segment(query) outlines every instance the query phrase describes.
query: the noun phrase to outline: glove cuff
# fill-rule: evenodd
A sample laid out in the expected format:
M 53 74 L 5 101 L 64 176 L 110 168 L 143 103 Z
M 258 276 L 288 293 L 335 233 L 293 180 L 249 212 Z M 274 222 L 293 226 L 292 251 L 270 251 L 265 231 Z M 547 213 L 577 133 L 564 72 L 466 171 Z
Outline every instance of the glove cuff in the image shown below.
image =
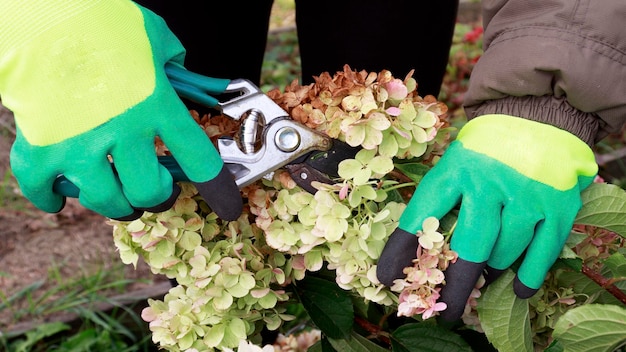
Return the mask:
M 503 114 L 522 117 L 526 119 L 544 123 L 554 126 L 567 131 L 573 134 L 590 146 L 596 143 L 601 121 L 597 115 L 581 111 L 575 108 L 568 103 L 566 99 L 552 96 L 530 96 L 516 97 L 510 96 L 505 98 L 487 101 L 478 106 L 465 107 L 469 119 L 484 115 L 493 114 Z
M 457 142 L 461 143 L 465 149 L 485 155 L 510 167 L 528 178 L 550 186 L 558 190 L 568 190 L 579 185 L 583 189 L 592 181 L 598 170 L 594 154 L 590 147 L 576 136 L 566 131 L 550 125 L 508 115 L 493 114 L 480 116 L 471 120 L 462 128 L 457 137 Z

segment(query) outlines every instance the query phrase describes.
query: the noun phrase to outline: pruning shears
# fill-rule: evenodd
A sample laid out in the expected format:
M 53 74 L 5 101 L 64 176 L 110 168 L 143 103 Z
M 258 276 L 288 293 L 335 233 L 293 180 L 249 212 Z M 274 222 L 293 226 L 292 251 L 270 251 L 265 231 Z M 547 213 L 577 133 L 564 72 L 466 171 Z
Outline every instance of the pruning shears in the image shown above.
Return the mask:
M 316 190 L 311 184 L 312 180 L 330 184 L 332 177 L 337 177 L 337 169 L 339 161 L 354 157 L 357 150 L 343 142 L 329 137 L 291 119 L 288 113 L 266 95 L 253 83 L 245 79 L 223 79 L 208 77 L 189 71 L 182 67 L 174 64 L 167 64 L 165 70 L 171 84 L 179 96 L 217 110 L 228 117 L 241 122 L 239 132 L 233 137 L 222 137 L 217 140 L 217 149 L 228 170 L 232 173 L 240 189 L 284 166 L 296 183 L 313 194 Z M 172 175 L 174 181 L 190 181 L 173 156 L 159 156 L 158 160 Z M 54 192 L 63 196 L 77 198 L 80 190 L 63 175 L 59 175 L 53 186 Z M 228 97 L 222 102 L 218 97 Z

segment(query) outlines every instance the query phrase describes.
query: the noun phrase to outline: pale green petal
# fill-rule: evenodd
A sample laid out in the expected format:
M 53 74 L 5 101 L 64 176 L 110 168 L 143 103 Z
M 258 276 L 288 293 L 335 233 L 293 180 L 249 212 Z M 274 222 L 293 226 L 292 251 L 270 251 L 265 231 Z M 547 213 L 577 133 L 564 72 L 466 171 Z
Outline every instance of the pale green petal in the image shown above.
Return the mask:
M 372 175 L 371 169 L 367 167 L 362 169 L 357 173 L 355 174 L 353 178 L 353 182 L 356 186 L 361 185 L 367 184 L 370 179 Z
M 124 264 L 131 264 L 136 268 L 139 256 L 138 255 L 138 254 L 132 251 L 119 251 L 119 254 L 121 259 Z
M 154 252 L 158 252 L 158 254 L 165 257 L 169 257 L 174 255 L 175 251 L 175 244 L 169 241 L 165 240 L 161 240 L 156 246 L 156 251 Z
M 369 168 L 374 172 L 381 175 L 384 175 L 392 171 L 394 167 L 392 159 L 388 157 L 382 156 L 375 156 L 368 164 Z
M 213 304 L 216 310 L 226 310 L 232 306 L 233 302 L 233 296 L 231 296 L 231 294 L 226 291 L 222 291 L 222 296 L 213 298 Z
M 381 155 L 389 157 L 393 157 L 397 154 L 398 150 L 398 144 L 396 138 L 392 135 L 388 133 L 386 133 L 383 137 L 383 139 L 379 146 L 378 145 L 378 150 Z
M 365 137 L 361 144 L 363 148 L 368 149 L 376 149 L 378 146 L 383 140 L 383 135 L 381 131 L 375 129 L 369 128 L 367 128 Z
M 422 224 L 422 228 L 424 232 L 437 231 L 439 227 L 439 220 L 435 217 L 429 217 L 424 220 Z
M 415 120 L 415 123 L 419 126 L 423 128 L 428 128 L 433 126 L 437 121 L 437 119 L 436 114 L 430 111 L 421 108 Z
M 364 140 L 366 135 L 366 126 L 362 125 L 351 125 L 345 132 L 345 138 L 346 143 L 353 147 L 360 146 Z
M 417 115 L 417 112 L 413 103 L 410 99 L 405 99 L 400 103 L 398 107 L 401 109 L 401 113 L 397 117 L 397 119 L 404 121 L 413 121 Z
M 348 95 L 342 99 L 341 105 L 345 111 L 355 111 L 360 110 L 362 104 L 361 99 L 360 97 L 352 95 Z
M 279 316 L 275 315 L 266 315 L 263 320 L 266 324 L 267 329 L 271 331 L 278 329 L 282 323 L 282 321 Z
M 271 292 L 266 295 L 258 300 L 259 305 L 264 308 L 267 309 L 271 309 L 275 307 L 278 300 L 276 296 L 273 292 Z
M 334 217 L 339 218 L 348 218 L 351 214 L 351 209 L 346 206 L 343 204 L 339 203 L 335 203 L 332 207 L 331 213 L 332 213 Z
M 226 290 L 232 297 L 239 298 L 245 297 L 251 291 L 240 284 L 237 284 L 233 286 L 226 289 Z
M 369 161 L 376 156 L 377 151 L 375 150 L 369 150 L 363 149 L 356 153 L 355 159 L 362 163 L 364 165 L 368 164 Z
M 317 271 L 321 269 L 323 265 L 323 258 L 322 253 L 318 250 L 312 250 L 304 254 L 305 265 L 308 271 Z
M 412 134 L 415 141 L 419 143 L 424 143 L 427 141 L 428 137 L 424 129 L 418 126 L 414 126 L 412 130 Z
M 381 131 L 388 129 L 391 125 L 391 123 L 385 114 L 381 112 L 372 112 L 368 117 L 368 126 L 374 129 Z
M 355 159 L 345 159 L 339 163 L 338 168 L 338 172 L 339 176 L 345 179 L 351 179 L 355 177 L 363 168 L 363 164 Z
M 144 222 L 143 222 L 141 218 L 140 218 L 131 222 L 127 225 L 125 226 L 127 231 L 131 233 L 136 232 L 138 232 L 144 230 L 146 226 Z
M 427 147 L 426 143 L 421 143 L 413 142 L 409 148 L 411 155 L 415 157 L 418 157 L 422 155 L 426 152 L 427 148 Z
M 217 324 L 209 329 L 203 340 L 206 345 L 210 347 L 215 347 L 219 345 L 222 341 L 224 337 L 226 328 L 223 324 Z
M 376 214 L 372 220 L 372 222 L 376 223 L 379 222 L 384 221 L 388 219 L 391 213 L 391 212 L 388 208 L 384 208 L 384 209 L 380 211 Z
M 255 287 L 256 286 L 256 282 L 253 275 L 250 273 L 246 273 L 248 274 L 243 274 L 239 276 L 239 285 L 249 290 Z
M 200 246 L 202 242 L 202 238 L 198 233 L 190 231 L 183 231 L 180 239 L 177 244 L 179 246 L 184 249 L 192 252 L 195 248 Z

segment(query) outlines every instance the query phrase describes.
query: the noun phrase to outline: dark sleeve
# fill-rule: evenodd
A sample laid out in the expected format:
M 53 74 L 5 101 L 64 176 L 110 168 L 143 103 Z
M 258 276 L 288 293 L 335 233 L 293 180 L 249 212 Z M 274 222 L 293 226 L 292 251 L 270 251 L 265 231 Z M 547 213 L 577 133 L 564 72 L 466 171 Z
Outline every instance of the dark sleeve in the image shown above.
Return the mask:
M 446 67 L 453 34 L 459 0 L 445 0 L 424 2 L 409 0 L 296 0 L 296 17 L 302 67 L 302 82 L 311 83 L 313 77 L 322 73 L 341 71 L 346 63 L 358 70 L 379 71 L 383 69 L 389 70 L 398 77 L 403 77 L 414 68 L 420 94 L 438 95 Z M 260 79 L 272 0 L 204 1 L 138 0 L 137 2 L 162 16 L 187 49 L 185 66 L 189 69 L 209 76 L 227 78 L 246 78 L 258 84 Z
M 414 77 L 418 83 L 418 93 L 423 96 L 430 95 L 438 96 L 446 69 L 459 4 L 458 0 L 419 1 L 411 0 L 296 0 L 296 18 L 302 65 L 302 80 L 306 83 L 313 82 L 312 78 L 324 72 L 342 71 L 345 64 L 350 65 L 352 69 L 378 72 L 384 69 L 389 70 L 395 77 L 404 78 L 410 70 L 415 69 Z
M 268 32 L 270 16 L 273 0 L 230 0 L 226 1 L 168 0 L 136 0 L 138 4 L 146 7 L 162 17 L 186 49 L 185 65 L 187 69 L 212 77 L 233 79 L 238 78 L 245 78 L 259 85 L 261 76 L 261 72 Z

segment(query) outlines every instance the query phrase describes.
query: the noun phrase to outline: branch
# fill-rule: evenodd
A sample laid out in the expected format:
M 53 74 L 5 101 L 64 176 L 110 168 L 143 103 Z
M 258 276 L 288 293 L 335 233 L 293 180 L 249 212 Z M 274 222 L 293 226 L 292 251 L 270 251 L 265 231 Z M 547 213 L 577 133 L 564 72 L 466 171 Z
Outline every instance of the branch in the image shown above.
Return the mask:
M 599 285 L 604 289 L 611 294 L 621 302 L 626 305 L 626 293 L 625 293 L 612 283 L 613 281 L 606 278 L 586 265 L 582 265 L 582 273 Z
M 378 326 L 360 317 L 355 317 L 355 322 L 361 327 L 369 333 L 378 338 L 385 343 L 389 345 L 391 344 L 390 338 L 387 336 L 380 326 Z

